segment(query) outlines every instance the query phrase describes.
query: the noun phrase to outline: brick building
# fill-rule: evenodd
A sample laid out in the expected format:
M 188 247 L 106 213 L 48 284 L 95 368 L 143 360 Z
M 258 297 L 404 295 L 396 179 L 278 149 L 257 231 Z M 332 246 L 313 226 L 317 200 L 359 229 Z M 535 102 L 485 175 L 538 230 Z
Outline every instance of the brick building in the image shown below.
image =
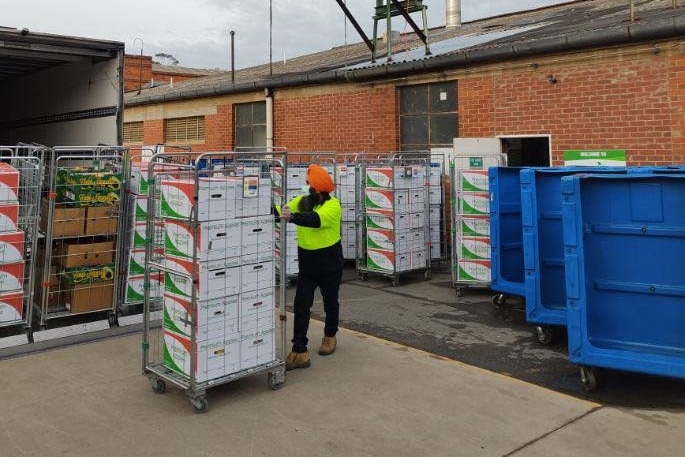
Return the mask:
M 219 70 L 198 69 L 182 67 L 171 65 L 164 65 L 153 61 L 151 56 L 130 55 L 126 54 L 124 61 L 124 92 L 138 91 L 145 88 L 184 81 L 190 79 L 210 75 L 224 73 Z
M 372 63 L 369 50 L 362 42 L 273 64 L 273 75 L 269 76 L 269 65 L 254 67 L 231 73 L 216 74 L 132 93 L 126 96 L 124 137 L 127 144 L 188 144 L 196 151 L 233 149 L 243 146 L 284 146 L 290 151 L 378 152 L 451 146 L 453 137 L 500 137 L 506 145 L 512 164 L 562 164 L 564 151 L 582 149 L 624 149 L 629 164 L 664 164 L 685 162 L 685 8 L 674 8 L 672 0 L 636 1 L 635 21 L 630 20 L 629 2 L 621 0 L 581 0 L 550 7 L 478 20 L 455 27 L 439 27 L 428 32 L 432 55 L 423 55 L 423 43 L 408 33 L 394 42 L 392 62 L 382 56 Z

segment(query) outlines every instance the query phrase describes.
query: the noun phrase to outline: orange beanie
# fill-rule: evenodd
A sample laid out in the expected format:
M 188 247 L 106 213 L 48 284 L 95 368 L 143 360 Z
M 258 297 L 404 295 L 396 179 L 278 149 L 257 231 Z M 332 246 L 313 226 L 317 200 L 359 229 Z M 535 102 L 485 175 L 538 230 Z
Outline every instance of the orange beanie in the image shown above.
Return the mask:
M 335 189 L 335 185 L 331 177 L 325 169 L 318 165 L 313 164 L 308 167 L 307 174 L 307 179 L 310 186 L 314 188 L 318 192 L 324 192 L 331 193 Z

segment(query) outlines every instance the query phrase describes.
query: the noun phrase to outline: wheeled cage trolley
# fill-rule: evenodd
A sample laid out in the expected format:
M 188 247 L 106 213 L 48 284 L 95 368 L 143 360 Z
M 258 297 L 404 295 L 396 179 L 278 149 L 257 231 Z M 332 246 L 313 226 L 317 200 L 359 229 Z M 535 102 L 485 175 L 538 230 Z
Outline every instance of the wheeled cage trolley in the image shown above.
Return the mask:
M 272 212 L 272 175 L 276 166 L 287 165 L 286 153 L 251 152 L 211 152 L 199 154 L 156 154 L 148 167 L 149 182 L 145 268 L 145 299 L 143 325 L 143 373 L 150 379 L 154 392 L 161 393 L 171 384 L 185 391 L 196 412 L 205 412 L 208 406 L 206 392 L 208 388 L 260 373 L 267 373 L 270 386 L 277 390 L 285 381 L 285 281 L 276 282 L 275 218 Z M 163 309 L 163 324 L 161 328 L 152 328 L 150 315 L 159 308 Z M 282 191 L 286 189 L 288 176 L 284 174 L 279 186 Z M 287 234 L 287 225 L 281 219 L 280 230 Z M 281 272 L 287 257 L 280 256 Z
M 357 204 L 360 227 L 357 233 L 358 256 L 356 266 L 361 279 L 367 280 L 369 273 L 390 278 L 394 286 L 398 285 L 400 276 L 412 272 L 423 271 L 425 280 L 431 277 L 428 182 L 429 168 L 429 152 L 401 152 L 391 154 L 374 162 L 370 160 L 360 164 L 358 176 L 358 191 Z
M 458 297 L 462 296 L 464 289 L 473 287 L 480 288 L 488 288 L 491 284 L 491 268 L 490 196 L 489 192 L 488 171 L 489 167 L 506 165 L 506 156 L 499 154 L 489 155 L 455 155 L 450 158 L 451 229 L 452 231 L 451 248 L 452 282 Z
M 0 146 L 0 327 L 3 331 L 0 341 L 0 347 L 32 342 L 31 322 L 32 318 L 32 305 L 39 289 L 40 281 L 36 281 L 36 261 L 39 256 L 37 248 L 38 244 L 40 209 L 40 197 L 43 179 L 43 161 L 47 148 L 36 145 L 21 145 L 15 146 Z
M 92 315 L 97 318 L 106 317 L 105 324 L 116 325 L 116 308 L 119 267 L 125 254 L 122 244 L 125 222 L 125 209 L 122 201 L 124 184 L 126 148 L 114 146 L 65 146 L 48 149 L 45 160 L 45 178 L 42 191 L 39 253 L 42 257 L 39 262 L 39 273 L 41 292 L 36 308 L 38 321 L 41 330 L 45 330 L 51 320 L 81 315 Z

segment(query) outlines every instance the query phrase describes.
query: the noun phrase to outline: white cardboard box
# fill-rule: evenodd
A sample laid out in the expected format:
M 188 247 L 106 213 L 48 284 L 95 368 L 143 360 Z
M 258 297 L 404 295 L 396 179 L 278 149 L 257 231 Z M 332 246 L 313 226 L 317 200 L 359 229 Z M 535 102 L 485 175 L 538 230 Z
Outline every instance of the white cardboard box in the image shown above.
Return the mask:
M 169 331 L 164 331 L 164 363 L 166 367 L 186 377 L 190 377 L 191 357 L 196 359 L 196 370 L 195 377 L 198 382 L 204 382 L 240 371 L 240 359 L 241 339 L 227 340 L 223 338 L 198 342 L 197 352 L 193 353 L 190 339 Z
M 240 330 L 242 334 L 246 334 L 266 331 L 274 329 L 275 322 L 274 291 L 272 287 L 268 289 L 262 289 L 255 291 L 242 293 L 240 297 Z
M 241 370 L 252 368 L 271 362 L 275 360 L 275 347 L 274 330 L 255 333 L 251 335 L 245 336 L 241 339 L 240 348 Z
M 198 300 L 208 300 L 238 294 L 241 286 L 241 266 L 227 266 L 221 260 L 212 262 L 198 262 L 196 266 L 197 275 L 195 279 Z M 193 269 L 193 262 L 186 259 L 168 257 L 165 259 L 166 267 L 172 271 L 165 271 L 165 293 L 191 300 L 192 294 L 193 280 L 191 276 Z
M 144 293 L 145 275 L 136 275 L 134 276 L 127 276 L 126 281 L 125 303 L 139 303 L 144 301 Z M 163 276 L 160 272 L 159 274 L 150 275 L 150 298 L 161 298 L 163 294 Z
M 342 205 L 355 205 L 356 199 L 356 188 L 347 186 L 341 186 L 337 188 L 338 197 Z
M 405 213 L 409 212 L 409 194 L 408 190 L 395 190 L 385 189 L 365 188 L 365 206 L 367 210 L 372 210 L 374 209 L 394 211 L 396 213 Z
M 274 218 L 271 214 L 265 216 L 259 216 L 244 218 L 239 221 L 241 223 L 242 255 L 245 261 L 249 261 L 249 257 L 253 257 L 256 263 L 258 253 L 273 253 L 274 247 L 274 233 L 275 227 Z
M 342 222 L 354 222 L 356 219 L 357 213 L 356 208 L 354 204 L 350 205 L 346 204 L 342 204 Z
M 165 253 L 170 256 L 189 259 L 193 259 L 195 246 L 197 246 L 197 260 L 202 261 L 216 260 L 240 256 L 243 248 L 241 236 L 241 220 L 199 222 L 196 229 L 197 237 L 194 237 L 194 231 L 191 225 L 184 221 L 170 220 L 165 221 L 164 232 L 164 239 Z
M 254 264 L 244 265 L 240 267 L 240 292 L 243 293 L 251 291 L 255 291 L 260 289 L 273 287 L 274 283 L 274 263 L 271 261 Z
M 190 337 L 192 324 L 196 325 L 196 341 L 205 341 L 228 338 L 239 338 L 239 295 L 198 302 L 197 315 L 195 319 L 192 318 L 192 303 L 182 298 L 166 294 L 164 294 L 164 328 L 186 337 Z

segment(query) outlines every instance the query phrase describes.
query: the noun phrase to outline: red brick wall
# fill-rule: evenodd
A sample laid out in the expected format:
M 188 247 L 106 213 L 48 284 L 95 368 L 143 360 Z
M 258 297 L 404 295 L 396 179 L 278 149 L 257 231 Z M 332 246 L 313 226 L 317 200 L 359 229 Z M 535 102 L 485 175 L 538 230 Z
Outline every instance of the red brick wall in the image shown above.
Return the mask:
M 656 55 L 648 53 L 580 60 L 570 63 L 542 63 L 538 69 L 499 70 L 497 74 L 460 77 L 458 84 L 459 106 L 459 136 L 464 137 L 490 137 L 498 135 L 551 135 L 553 164 L 558 166 L 563 160 L 563 151 L 571 149 L 625 149 L 630 165 L 685 163 L 685 58 L 675 52 L 664 51 Z M 274 101 L 274 146 L 285 146 L 290 151 L 384 152 L 397 150 L 399 145 L 398 110 L 394 86 L 373 87 L 369 85 L 345 91 L 338 87 L 276 90 Z M 196 151 L 229 149 L 233 147 L 232 105 L 220 101 L 217 115 L 205 116 L 206 143 L 192 146 Z M 145 145 L 164 142 L 163 124 L 160 120 L 145 122 Z M 551 73 L 558 81 L 551 85 L 546 79 Z M 212 104 L 217 102 L 208 98 L 205 103 Z
M 683 58 L 671 59 L 664 54 L 656 55 L 642 53 L 631 57 L 607 58 L 602 61 L 580 62 L 571 66 L 545 66 L 535 70 L 459 80 L 459 132 L 462 137 L 485 137 L 497 135 L 540 134 L 552 134 L 553 161 L 556 166 L 563 162 L 563 151 L 571 149 L 625 149 L 630 164 L 665 164 L 685 161 L 683 137 L 683 95 L 685 91 Z M 558 81 L 551 85 L 546 79 L 551 73 Z
M 290 151 L 311 151 L 366 152 L 395 151 L 398 147 L 398 125 L 395 88 L 391 87 L 374 88 L 368 87 L 349 92 L 304 96 L 300 98 L 279 98 L 279 90 L 274 96 L 274 145 L 286 147 Z
M 671 103 L 671 120 L 672 130 L 673 158 L 674 163 L 678 163 L 685 164 L 685 55 L 679 55 L 672 59 L 669 71 Z
M 144 87 L 149 82 L 152 76 L 152 58 L 148 56 L 125 55 L 124 66 L 124 90 L 125 92 L 137 90 L 141 87 L 141 80 Z
M 148 120 L 144 121 L 143 128 L 144 129 L 143 136 L 143 145 L 153 145 L 160 144 L 164 143 L 164 119 L 156 119 L 154 120 Z

